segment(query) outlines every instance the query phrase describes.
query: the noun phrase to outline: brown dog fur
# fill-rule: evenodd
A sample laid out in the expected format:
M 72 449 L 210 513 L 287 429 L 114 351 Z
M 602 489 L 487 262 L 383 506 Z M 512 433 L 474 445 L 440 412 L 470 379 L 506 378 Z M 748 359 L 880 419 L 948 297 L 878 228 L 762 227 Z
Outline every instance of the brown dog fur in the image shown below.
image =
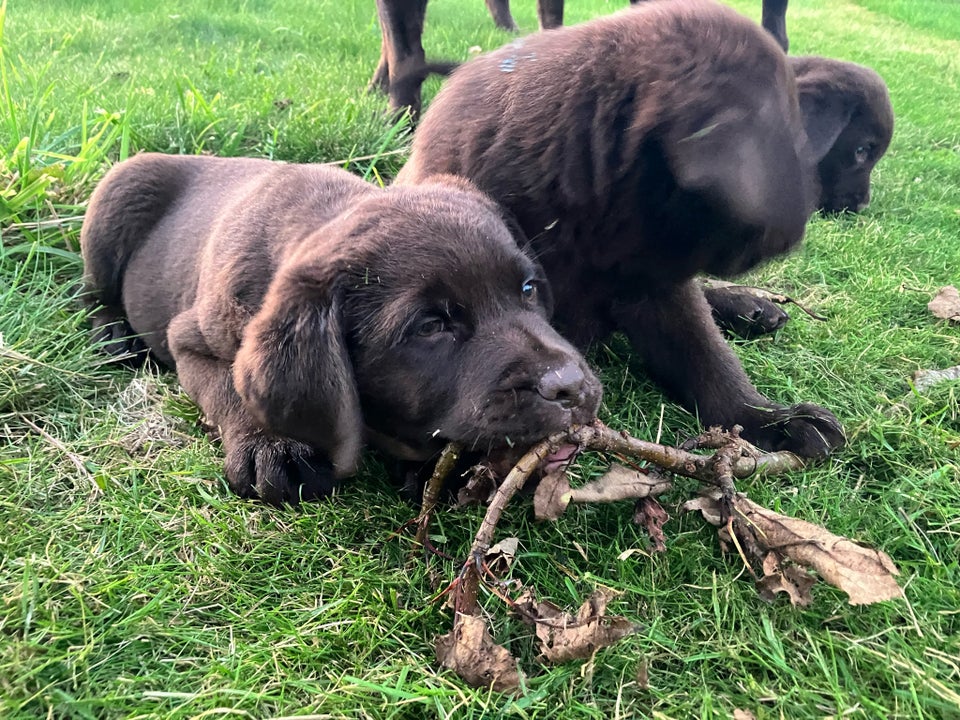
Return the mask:
M 756 390 L 720 334 L 694 276 L 701 272 L 723 275 L 743 271 L 798 244 L 815 203 L 814 168 L 806 146 L 793 75 L 779 45 L 756 24 L 719 4 L 698 0 L 654 1 L 583 25 L 530 36 L 472 61 L 456 71 L 423 117 L 409 161 L 398 177 L 399 184 L 421 183 L 437 172 L 466 176 L 506 207 L 528 236 L 555 289 L 559 326 L 582 347 L 617 330 L 625 332 L 653 377 L 706 424 L 743 425 L 745 436 L 766 449 L 789 449 L 805 457 L 820 457 L 844 442 L 841 426 L 829 410 L 807 403 L 789 407 L 773 403 Z
M 427 0 L 377 0 L 377 9 L 381 30 L 381 56 L 369 86 L 388 94 L 390 112 L 408 111 L 413 119 L 419 115 L 421 108 L 421 85 L 430 74 L 448 75 L 458 64 L 449 62 L 427 62 L 422 42 Z M 787 0 L 762 0 L 762 23 L 786 52 L 788 46 L 785 21 Z M 540 29 L 552 29 L 563 26 L 564 0 L 537 0 L 537 11 Z M 485 0 L 496 26 L 515 33 L 518 29 L 509 9 L 509 0 Z M 630 0 L 632 5 L 644 0 Z
M 381 189 L 336 168 L 253 160 L 143 154 L 114 167 L 94 192 L 80 239 L 96 335 L 110 353 L 147 352 L 162 364 L 176 368 L 180 381 L 224 443 L 228 483 L 237 493 L 280 504 L 329 494 L 335 478 L 353 473 L 364 438 L 399 458 L 424 461 L 450 440 L 483 450 L 536 439 L 596 414 L 601 386 L 578 353 L 548 325 L 550 292 L 539 266 L 519 249 L 495 205 L 462 179 L 444 177 L 420 187 Z

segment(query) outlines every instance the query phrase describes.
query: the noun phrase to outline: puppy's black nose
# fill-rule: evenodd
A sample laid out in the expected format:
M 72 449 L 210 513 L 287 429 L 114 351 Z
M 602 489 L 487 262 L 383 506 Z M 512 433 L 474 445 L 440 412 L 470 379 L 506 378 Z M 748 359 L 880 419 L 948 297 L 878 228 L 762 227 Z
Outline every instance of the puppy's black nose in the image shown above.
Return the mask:
M 583 402 L 586 376 L 580 366 L 574 362 L 570 362 L 557 369 L 550 369 L 541 377 L 537 387 L 537 392 L 546 400 L 557 402 L 567 409 Z

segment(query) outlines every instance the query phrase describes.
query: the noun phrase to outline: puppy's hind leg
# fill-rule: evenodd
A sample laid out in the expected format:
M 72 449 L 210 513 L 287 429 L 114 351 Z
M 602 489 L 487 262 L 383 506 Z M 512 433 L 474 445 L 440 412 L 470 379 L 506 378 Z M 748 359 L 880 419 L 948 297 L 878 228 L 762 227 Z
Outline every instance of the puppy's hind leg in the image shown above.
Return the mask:
M 189 396 L 199 405 L 212 432 L 220 437 L 226 457 L 225 471 L 229 485 L 234 492 L 243 497 L 257 497 L 265 502 L 276 505 L 320 498 L 332 494 L 336 485 L 332 468 L 328 459 L 305 444 L 291 439 L 274 436 L 256 424 L 244 408 L 233 383 L 232 363 L 216 355 L 201 332 L 195 309 L 191 308 L 174 318 L 168 330 L 170 348 L 176 363 L 178 378 Z

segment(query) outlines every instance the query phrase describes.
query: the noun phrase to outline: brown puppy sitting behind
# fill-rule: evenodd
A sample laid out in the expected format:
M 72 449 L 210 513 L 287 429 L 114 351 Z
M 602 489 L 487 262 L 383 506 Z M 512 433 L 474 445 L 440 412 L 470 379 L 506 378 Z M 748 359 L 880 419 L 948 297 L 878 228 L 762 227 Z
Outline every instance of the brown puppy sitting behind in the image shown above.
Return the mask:
M 862 65 L 823 57 L 802 56 L 788 58 L 796 80 L 805 133 L 810 141 L 810 149 L 818 165 L 820 192 L 818 207 L 828 212 L 861 211 L 870 201 L 870 178 L 873 168 L 886 151 L 892 139 L 894 116 L 886 84 L 876 72 Z
M 840 424 L 828 410 L 809 403 L 787 406 L 772 402 L 755 389 L 716 326 L 694 275 L 738 273 L 799 244 L 816 199 L 814 162 L 807 152 L 794 80 L 783 51 L 763 28 L 722 5 L 702 0 L 662 0 L 579 25 L 530 36 L 470 62 L 455 72 L 429 108 L 416 134 L 411 157 L 397 179 L 400 184 L 421 183 L 437 172 L 466 176 L 506 207 L 527 235 L 556 292 L 558 324 L 581 346 L 619 330 L 625 332 L 653 377 L 707 425 L 743 425 L 745 437 L 767 449 L 789 449 L 805 457 L 820 457 L 845 442 Z
M 465 181 L 449 177 L 419 187 L 382 190 L 338 169 L 255 160 L 142 154 L 113 168 L 94 193 L 80 239 L 96 334 L 110 353 L 144 352 L 177 371 L 180 382 L 224 441 L 227 479 L 233 491 L 277 504 L 328 495 L 336 479 L 354 472 L 364 439 L 399 458 L 425 460 L 450 440 L 484 451 L 534 441 L 548 433 L 594 418 L 602 390 L 581 356 L 548 325 L 550 293 L 540 267 L 519 249 L 493 203 Z

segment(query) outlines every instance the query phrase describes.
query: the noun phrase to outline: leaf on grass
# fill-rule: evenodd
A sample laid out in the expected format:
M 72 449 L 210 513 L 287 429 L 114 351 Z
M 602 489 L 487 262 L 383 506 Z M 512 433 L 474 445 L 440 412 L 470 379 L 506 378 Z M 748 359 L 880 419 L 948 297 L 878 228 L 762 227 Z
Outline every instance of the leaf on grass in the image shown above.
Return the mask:
M 664 552 L 666 549 L 665 536 L 663 532 L 663 526 L 669 519 L 669 515 L 655 498 L 651 496 L 638 498 L 634 511 L 633 522 L 642 526 L 650 538 L 653 552 Z
M 936 317 L 954 322 L 960 322 L 960 294 L 955 286 L 944 286 L 938 293 L 928 304 L 928 308 Z
M 515 536 L 501 540 L 494 545 L 485 553 L 484 560 L 489 570 L 498 577 L 502 577 L 508 571 L 516 556 L 519 545 L 519 540 Z
M 621 616 L 609 616 L 605 614 L 607 604 L 614 594 L 609 591 L 598 590 L 582 605 L 575 616 L 548 601 L 537 602 L 532 591 L 528 590 L 516 601 L 516 607 L 525 620 L 534 624 L 537 637 L 540 641 L 541 657 L 549 663 L 560 663 L 575 659 L 588 659 L 598 650 L 613 644 L 625 636 L 637 631 L 638 626 Z
M 699 511 L 705 520 L 710 524 L 719 527 L 722 525 L 722 520 L 719 503 L 715 495 L 701 494 L 694 498 L 685 502 L 681 506 L 682 512 L 695 512 Z
M 912 379 L 913 385 L 917 392 L 922 392 L 940 383 L 948 381 L 960 379 L 960 365 L 944 369 L 919 370 L 914 373 Z
M 569 501 L 587 503 L 595 502 L 602 503 L 659 495 L 671 488 L 670 481 L 659 475 L 647 473 L 615 464 L 602 477 L 569 491 Z
M 569 502 L 567 495 L 570 489 L 569 481 L 565 468 L 557 468 L 543 475 L 537 486 L 533 499 L 535 517 L 539 520 L 557 520 L 564 512 Z
M 757 588 L 761 597 L 766 600 L 773 601 L 777 593 L 783 592 L 788 594 L 791 605 L 804 607 L 810 605 L 814 601 L 810 590 L 817 580 L 809 572 L 794 564 L 782 563 L 780 557 L 774 552 L 769 552 L 763 562 L 763 576 L 757 583 Z
M 755 715 L 751 711 L 737 708 L 733 712 L 733 720 L 756 720 Z
M 436 640 L 436 656 L 442 665 L 453 670 L 470 685 L 477 688 L 491 688 L 501 692 L 516 689 L 521 682 L 516 660 L 505 647 L 495 644 L 483 619 L 473 615 L 458 614 L 452 631 Z
M 736 520 L 735 527 L 740 544 L 752 554 L 756 562 L 764 562 L 768 551 L 778 553 L 781 568 L 786 559 L 803 568 L 813 568 L 827 582 L 848 593 L 850 605 L 867 604 L 904 596 L 895 579 L 899 572 L 888 555 L 880 551 L 861 546 L 846 538 L 835 535 L 815 524 L 773 512 L 754 503 L 739 493 L 733 501 L 733 515 Z M 712 490 L 703 496 L 684 504 L 684 509 L 699 509 L 710 524 L 721 525 L 719 490 Z

